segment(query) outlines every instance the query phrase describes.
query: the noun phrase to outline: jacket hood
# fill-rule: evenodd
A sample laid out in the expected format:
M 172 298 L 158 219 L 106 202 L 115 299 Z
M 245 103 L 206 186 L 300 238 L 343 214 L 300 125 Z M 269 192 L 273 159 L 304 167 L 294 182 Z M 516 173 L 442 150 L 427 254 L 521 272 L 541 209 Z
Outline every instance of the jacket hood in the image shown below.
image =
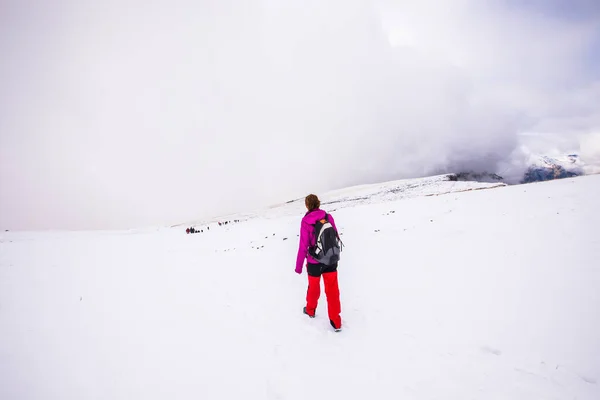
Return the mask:
M 313 225 L 317 221 L 325 217 L 326 213 L 324 210 L 319 209 L 315 209 L 315 210 L 307 212 L 304 217 L 303 220 L 308 223 Z

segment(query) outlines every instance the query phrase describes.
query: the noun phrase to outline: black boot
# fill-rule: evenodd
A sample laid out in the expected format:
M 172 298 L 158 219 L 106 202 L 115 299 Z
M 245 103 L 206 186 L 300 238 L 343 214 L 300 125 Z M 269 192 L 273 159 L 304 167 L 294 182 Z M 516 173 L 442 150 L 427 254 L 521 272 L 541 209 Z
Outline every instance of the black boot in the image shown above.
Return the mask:
M 333 327 L 335 332 L 339 332 L 341 331 L 341 327 L 337 328 L 339 327 L 336 327 L 332 320 L 330 320 L 330 323 L 332 327 Z
M 311 318 L 315 318 L 315 316 L 313 315 L 308 314 L 305 306 L 303 309 L 303 313 L 307 315 Z

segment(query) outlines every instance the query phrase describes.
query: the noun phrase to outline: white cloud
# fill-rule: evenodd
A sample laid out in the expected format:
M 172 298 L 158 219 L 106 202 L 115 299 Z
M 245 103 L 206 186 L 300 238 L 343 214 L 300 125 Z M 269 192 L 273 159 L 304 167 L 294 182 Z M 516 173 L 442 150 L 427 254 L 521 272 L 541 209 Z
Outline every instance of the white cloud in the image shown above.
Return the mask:
M 545 17 L 522 9 L 463 0 L 406 2 L 346 0 L 289 2 L 273 1 L 136 2 L 132 0 L 97 3 L 65 0 L 50 7 L 14 7 L 7 30 L 15 39 L 0 45 L 10 61 L 0 68 L 0 80 L 9 90 L 0 94 L 0 178 L 3 183 L 0 195 L 1 226 L 14 227 L 117 227 L 177 222 L 221 212 L 245 209 L 344 185 L 463 169 L 499 169 L 514 161 L 520 133 L 537 130 L 563 137 L 598 127 L 599 101 L 585 54 L 598 36 L 596 21 L 576 21 Z
M 586 162 L 586 173 L 600 173 L 600 131 L 598 132 L 592 133 L 580 136 L 580 150 L 581 156 Z

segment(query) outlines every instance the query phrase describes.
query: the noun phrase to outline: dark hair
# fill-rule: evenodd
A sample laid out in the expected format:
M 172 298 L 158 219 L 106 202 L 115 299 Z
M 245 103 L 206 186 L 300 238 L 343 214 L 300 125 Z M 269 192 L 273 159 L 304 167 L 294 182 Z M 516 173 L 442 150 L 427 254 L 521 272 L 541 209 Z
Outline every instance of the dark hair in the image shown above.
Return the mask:
M 312 211 L 319 208 L 320 206 L 320 201 L 316 195 L 314 194 L 309 194 L 305 199 L 305 204 L 308 211 Z

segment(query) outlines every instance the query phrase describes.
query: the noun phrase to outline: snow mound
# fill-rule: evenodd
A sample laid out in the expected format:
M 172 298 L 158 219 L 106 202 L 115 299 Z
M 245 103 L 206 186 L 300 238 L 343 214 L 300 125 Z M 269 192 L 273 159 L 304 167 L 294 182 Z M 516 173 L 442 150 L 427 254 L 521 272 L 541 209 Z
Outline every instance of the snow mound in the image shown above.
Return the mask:
M 456 174 L 445 174 L 430 177 L 398 180 L 374 184 L 360 185 L 319 194 L 322 206 L 332 210 L 338 210 L 359 205 L 378 204 L 407 199 L 465 191 L 498 188 L 506 185 L 500 182 L 459 181 Z M 266 217 L 276 218 L 287 216 L 298 215 L 305 212 L 304 197 L 269 207 L 267 210 L 259 210 L 253 213 L 239 214 L 216 218 L 223 219 Z

